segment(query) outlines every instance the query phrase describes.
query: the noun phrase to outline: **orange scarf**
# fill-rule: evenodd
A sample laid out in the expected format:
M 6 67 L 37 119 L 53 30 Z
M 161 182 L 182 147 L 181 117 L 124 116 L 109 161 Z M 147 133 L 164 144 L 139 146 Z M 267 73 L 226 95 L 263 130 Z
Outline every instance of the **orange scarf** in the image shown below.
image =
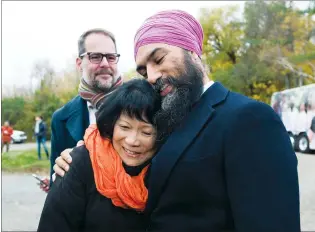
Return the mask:
M 112 200 L 112 203 L 116 206 L 124 208 L 131 208 L 139 211 L 143 211 L 148 197 L 148 191 L 144 183 L 144 178 L 148 169 L 148 165 L 144 168 L 138 176 L 130 176 L 126 173 L 122 164 L 122 161 L 119 155 L 113 147 L 112 142 L 108 139 L 104 139 L 100 134 L 95 124 L 89 126 L 85 132 L 84 139 L 86 147 L 89 152 L 93 168 L 96 187 L 99 193 Z

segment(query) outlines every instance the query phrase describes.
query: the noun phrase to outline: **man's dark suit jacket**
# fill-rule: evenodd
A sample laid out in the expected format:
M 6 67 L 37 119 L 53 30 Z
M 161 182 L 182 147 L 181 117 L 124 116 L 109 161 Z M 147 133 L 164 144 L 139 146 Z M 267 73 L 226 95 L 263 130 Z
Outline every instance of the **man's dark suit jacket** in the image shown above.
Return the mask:
M 55 163 L 56 157 L 60 156 L 61 152 L 68 148 L 72 148 L 75 147 L 78 141 L 83 139 L 84 134 L 89 125 L 89 114 L 87 106 L 87 102 L 79 96 L 77 96 L 61 108 L 54 112 L 52 117 L 51 128 L 52 132 L 51 141 L 51 155 L 50 159 L 51 163 L 51 171 L 50 178 L 53 173 L 53 167 Z
M 153 159 L 149 177 L 149 195 L 146 212 L 149 217 L 148 231 L 176 231 L 221 232 L 225 231 L 252 232 L 300 232 L 299 189 L 297 167 L 297 158 L 293 150 L 286 130 L 280 119 L 270 106 L 229 91 L 218 83 L 214 83 L 202 96 L 200 100 L 183 122 L 183 126 L 175 130 Z

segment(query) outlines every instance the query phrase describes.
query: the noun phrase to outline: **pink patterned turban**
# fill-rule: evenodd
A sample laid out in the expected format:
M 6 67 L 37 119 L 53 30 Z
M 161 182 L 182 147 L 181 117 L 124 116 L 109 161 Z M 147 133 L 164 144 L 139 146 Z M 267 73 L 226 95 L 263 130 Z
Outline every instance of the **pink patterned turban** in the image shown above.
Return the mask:
M 177 10 L 169 10 L 167 11 L 162 11 L 146 19 L 142 26 L 140 27 L 135 36 L 134 43 L 134 57 L 136 57 L 139 48 L 144 45 L 155 43 L 163 43 L 183 48 L 184 49 L 195 52 L 200 57 L 202 53 L 203 35 L 203 30 L 199 22 L 191 15 L 183 11 Z

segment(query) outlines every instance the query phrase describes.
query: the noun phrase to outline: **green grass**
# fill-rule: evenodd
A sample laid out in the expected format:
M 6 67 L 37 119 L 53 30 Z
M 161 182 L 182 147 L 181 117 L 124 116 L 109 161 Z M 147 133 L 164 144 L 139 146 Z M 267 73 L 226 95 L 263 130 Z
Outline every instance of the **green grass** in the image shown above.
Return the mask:
M 42 172 L 49 173 L 50 166 L 50 162 L 46 157 L 45 153 L 42 153 L 42 160 L 38 160 L 37 155 L 37 151 L 35 150 L 30 150 L 26 151 L 13 151 L 5 152 L 2 156 L 2 171 L 11 172 L 33 172 L 31 173 L 37 172 L 35 173 Z

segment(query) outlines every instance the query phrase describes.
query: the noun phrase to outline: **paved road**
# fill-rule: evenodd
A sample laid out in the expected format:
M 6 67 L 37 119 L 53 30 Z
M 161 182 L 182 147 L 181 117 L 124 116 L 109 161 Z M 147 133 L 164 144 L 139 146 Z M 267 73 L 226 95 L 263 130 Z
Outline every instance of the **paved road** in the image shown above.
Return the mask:
M 39 220 L 40 214 L 45 200 L 46 194 L 41 191 L 38 187 L 34 178 L 29 174 L 8 174 L 2 173 L 2 231 L 36 231 Z
M 28 174 L 8 174 L 2 173 L 2 231 L 33 231 L 37 229 L 37 227 L 40 215 L 46 195 L 37 188 L 36 181 Z M 315 231 L 315 159 L 315 155 L 304 155 L 298 154 L 299 164 L 300 191 L 301 193 L 301 219 L 302 231 Z
M 33 149 L 37 149 L 37 144 L 34 142 L 30 143 L 26 143 L 12 144 L 10 146 L 10 151 L 20 151 Z M 50 148 L 50 141 L 47 141 L 46 144 L 48 148 L 49 150 Z M 42 149 L 44 148 L 41 145 Z
M 298 154 L 298 159 L 299 163 L 298 168 L 299 173 L 300 195 L 301 217 L 302 231 L 315 231 L 315 154 L 309 155 Z

